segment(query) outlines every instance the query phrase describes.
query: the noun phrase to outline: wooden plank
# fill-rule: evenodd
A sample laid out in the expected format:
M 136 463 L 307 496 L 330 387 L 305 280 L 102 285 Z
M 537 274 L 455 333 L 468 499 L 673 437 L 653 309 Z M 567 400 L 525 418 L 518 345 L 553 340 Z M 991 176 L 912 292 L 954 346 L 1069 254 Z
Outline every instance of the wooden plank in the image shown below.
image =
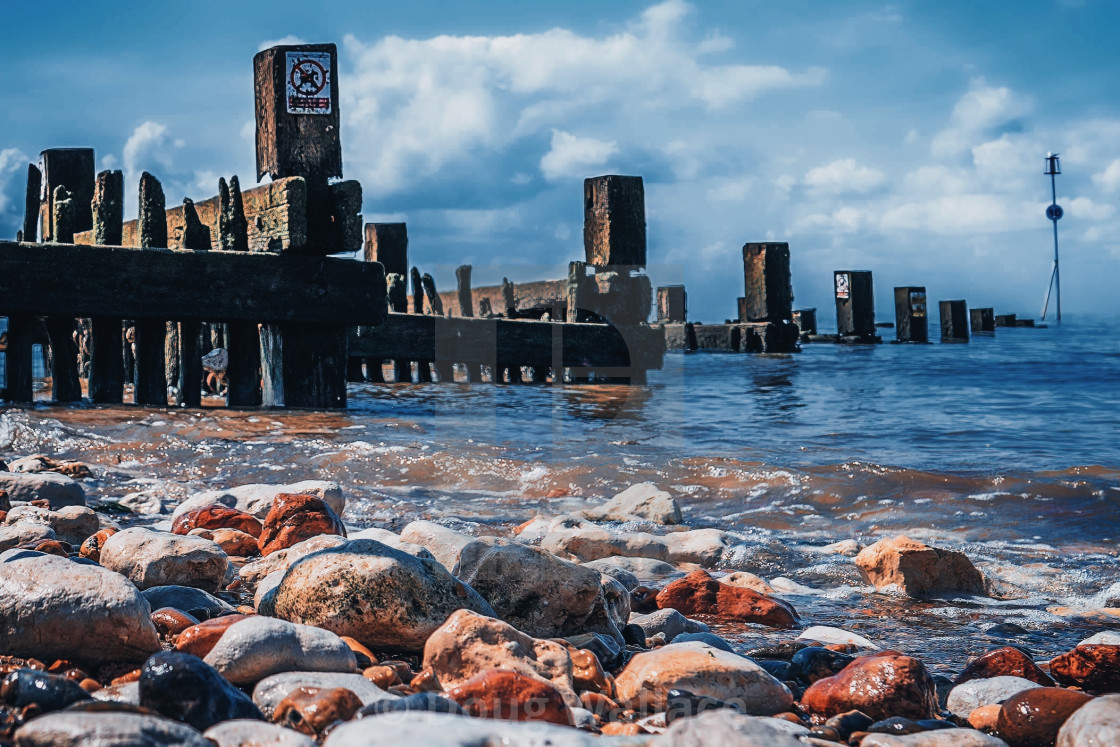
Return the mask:
M 191 320 L 291 321 L 377 325 L 386 315 L 384 270 L 380 264 L 333 258 L 242 253 L 16 243 L 0 240 L 0 313 L 13 314 L 88 316 L 117 316 L 128 319 L 149 318 Z M 59 272 L 60 267 L 81 267 L 82 273 Z
M 394 313 L 370 336 L 351 336 L 350 353 L 356 355 L 429 361 L 436 360 L 509 368 L 524 366 L 558 369 L 566 367 L 587 368 L 660 368 L 665 347 L 662 330 L 643 326 L 622 328 L 598 324 L 573 324 L 541 321 L 422 316 Z
M 8 316 L 8 341 L 5 353 L 7 384 L 6 398 L 11 402 L 19 402 L 24 403 L 33 401 L 33 361 L 34 328 L 36 321 L 30 315 L 14 314 Z
M 93 317 L 91 334 L 92 342 L 89 384 L 89 395 L 92 402 L 102 404 L 120 404 L 123 400 L 124 372 L 124 356 L 122 330 L 122 324 L 120 318 Z

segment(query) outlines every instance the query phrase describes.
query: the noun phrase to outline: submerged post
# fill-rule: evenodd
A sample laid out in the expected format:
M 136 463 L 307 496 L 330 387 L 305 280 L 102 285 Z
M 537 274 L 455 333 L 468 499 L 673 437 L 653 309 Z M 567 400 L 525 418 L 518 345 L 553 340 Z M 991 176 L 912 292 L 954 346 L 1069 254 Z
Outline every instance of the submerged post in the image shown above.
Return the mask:
M 970 323 L 971 331 L 975 333 L 979 332 L 982 333 L 994 332 L 996 327 L 994 309 L 990 307 L 970 308 Z
M 896 341 L 900 343 L 928 343 L 928 320 L 926 287 L 895 287 L 894 292 L 896 324 Z
M 872 273 L 868 271 L 857 271 L 845 270 L 834 272 L 834 286 L 838 331 L 840 338 L 845 341 L 859 343 L 876 343 L 882 340 L 875 334 L 875 317 Z
M 942 343 L 963 342 L 969 342 L 969 316 L 966 301 L 962 300 L 939 301 L 941 329 L 941 339 Z
M 687 297 L 685 286 L 680 285 L 658 287 L 657 292 L 657 321 L 662 324 L 669 323 L 684 323 L 687 319 L 686 303 Z

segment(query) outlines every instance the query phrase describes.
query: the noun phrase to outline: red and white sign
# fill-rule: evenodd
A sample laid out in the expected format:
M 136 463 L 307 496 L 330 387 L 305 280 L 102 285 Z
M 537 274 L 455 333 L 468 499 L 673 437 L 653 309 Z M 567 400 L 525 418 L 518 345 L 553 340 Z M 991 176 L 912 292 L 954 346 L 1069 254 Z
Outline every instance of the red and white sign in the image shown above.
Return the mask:
M 840 273 L 835 275 L 835 297 L 838 299 L 848 299 L 850 296 L 850 275 L 846 273 Z
M 329 52 L 286 52 L 286 90 L 287 112 L 294 114 L 331 114 L 331 100 L 332 74 Z

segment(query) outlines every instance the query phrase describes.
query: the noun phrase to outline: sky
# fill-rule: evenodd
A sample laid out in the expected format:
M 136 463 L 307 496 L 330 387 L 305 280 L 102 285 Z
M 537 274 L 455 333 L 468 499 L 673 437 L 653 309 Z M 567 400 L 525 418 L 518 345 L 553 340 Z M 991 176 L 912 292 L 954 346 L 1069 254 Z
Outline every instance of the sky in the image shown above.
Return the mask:
M 170 203 L 216 195 L 218 177 L 238 174 L 244 187 L 254 183 L 252 56 L 272 43 L 337 42 L 344 177 L 363 183 L 365 221 L 407 221 L 410 262 L 433 274 L 441 288 L 453 287 L 455 265 L 473 264 L 475 283 L 562 276 L 567 262 L 582 258 L 582 178 L 606 173 L 639 174 L 645 181 L 649 273 L 655 285 L 686 283 L 690 319 L 716 322 L 733 316 L 743 288 L 741 246 L 752 241 L 789 241 L 796 307 L 818 307 L 823 328 L 832 320 L 832 270 L 872 269 L 879 319 L 893 319 L 892 287 L 924 284 L 932 301 L 957 298 L 1004 313 L 1037 316 L 1051 271 L 1054 238 L 1044 212 L 1051 194 L 1042 159 L 1051 150 L 1063 157 L 1058 189 L 1064 313 L 1120 313 L 1120 58 L 1114 52 L 1120 5 L 1112 0 L 1061 0 L 901 2 L 820 1 L 510 2 L 199 2 L 188 4 L 55 2 L 48 25 L 35 5 L 12 3 L 0 28 L 8 88 L 0 114 L 0 236 L 13 237 L 21 221 L 26 166 L 46 147 L 94 146 L 98 167 L 124 170 L 132 217 L 139 174 L 146 169 L 161 179 Z

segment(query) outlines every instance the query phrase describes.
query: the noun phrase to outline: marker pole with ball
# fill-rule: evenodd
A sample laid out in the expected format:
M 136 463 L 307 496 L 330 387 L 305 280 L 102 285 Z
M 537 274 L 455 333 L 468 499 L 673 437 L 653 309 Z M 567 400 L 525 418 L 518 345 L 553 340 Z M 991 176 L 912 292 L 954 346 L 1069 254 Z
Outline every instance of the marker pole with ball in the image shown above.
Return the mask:
M 1052 204 L 1046 209 L 1046 216 L 1052 221 L 1054 240 L 1054 257 L 1052 273 L 1040 319 L 1045 320 L 1050 298 L 1051 290 L 1055 291 L 1056 305 L 1056 321 L 1061 322 L 1060 282 L 1058 248 L 1058 222 L 1063 215 L 1063 210 L 1056 202 L 1056 175 L 1060 174 L 1059 154 L 1048 153 L 1046 160 L 1046 168 L 1044 173 L 1051 176 L 1052 190 Z

